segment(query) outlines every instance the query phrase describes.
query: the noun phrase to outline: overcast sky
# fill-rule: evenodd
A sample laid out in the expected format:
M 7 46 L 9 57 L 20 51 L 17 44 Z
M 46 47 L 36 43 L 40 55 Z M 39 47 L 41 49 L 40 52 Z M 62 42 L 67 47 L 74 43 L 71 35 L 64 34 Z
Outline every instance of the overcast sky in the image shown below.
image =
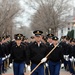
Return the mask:
M 20 23 L 20 24 L 24 26 L 24 25 L 28 27 L 29 27 L 31 20 L 30 22 L 31 16 L 35 13 L 35 9 L 34 11 L 33 9 L 29 7 L 29 5 L 24 3 L 24 1 L 29 1 L 27 0 L 20 0 L 20 5 L 21 7 L 24 11 L 20 16 L 16 18 L 16 21 Z M 72 4 L 75 6 L 75 0 L 74 1 Z M 18 24 L 18 26 L 19 26 L 19 25 Z
M 30 22 L 31 17 L 35 12 L 35 10 L 31 9 L 33 8 L 30 8 L 28 4 L 25 4 L 23 0 L 20 0 L 20 5 L 22 10 L 23 8 L 23 10 L 22 14 L 18 17 L 17 16 L 16 21 L 20 23 L 21 25 L 25 25 L 25 26 L 29 27 L 31 20 Z M 19 28 L 19 25 L 18 26 Z

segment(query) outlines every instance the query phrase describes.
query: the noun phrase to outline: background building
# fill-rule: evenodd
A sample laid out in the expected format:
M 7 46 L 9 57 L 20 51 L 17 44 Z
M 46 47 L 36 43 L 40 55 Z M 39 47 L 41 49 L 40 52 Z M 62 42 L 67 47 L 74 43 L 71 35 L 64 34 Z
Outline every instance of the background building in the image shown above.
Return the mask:
M 65 26 L 64 24 L 62 28 L 58 28 L 58 34 L 57 34 L 60 39 L 62 35 L 63 36 L 64 36 L 68 34 L 68 32 L 72 31 L 73 29 L 74 31 L 74 39 L 75 37 L 75 6 L 73 9 L 73 15 L 69 15 L 66 17 L 65 18 L 66 23 Z

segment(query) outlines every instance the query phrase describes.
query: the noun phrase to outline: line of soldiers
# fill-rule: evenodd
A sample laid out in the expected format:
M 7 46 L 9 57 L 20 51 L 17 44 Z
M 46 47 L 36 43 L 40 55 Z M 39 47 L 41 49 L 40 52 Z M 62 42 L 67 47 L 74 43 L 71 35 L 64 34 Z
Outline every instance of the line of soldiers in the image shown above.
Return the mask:
M 9 68 L 7 67 L 11 67 L 13 64 L 13 69 L 14 75 L 24 75 L 24 70 L 26 70 L 26 73 L 30 75 L 32 70 L 41 62 L 41 65 L 31 74 L 34 75 L 58 75 L 60 74 L 60 70 L 61 66 L 63 69 L 63 67 L 73 75 L 75 75 L 75 66 L 74 68 L 75 62 L 75 39 L 70 39 L 69 37 L 63 36 L 61 37 L 61 41 L 60 43 L 58 37 L 53 35 L 54 34 L 48 34 L 45 38 L 42 34 L 44 33 L 42 31 L 39 30 L 33 31 L 34 37 L 33 35 L 29 41 L 25 36 L 22 35 L 24 34 L 15 34 L 14 36 L 14 40 L 11 41 L 9 34 L 8 36 L 3 36 L 0 40 L 0 75 L 2 75 L 2 72 L 4 72 Z M 52 53 L 47 57 L 44 57 L 55 47 L 56 47 Z M 58 45 L 56 48 L 57 43 Z
M 9 59 L 8 58 L 10 57 L 10 53 L 8 49 L 9 47 L 10 39 L 10 35 L 6 36 L 1 37 L 3 38 L 0 37 L 0 75 L 1 75 L 1 74 L 6 72 L 9 64 Z
M 62 36 L 61 41 L 60 45 L 61 44 L 63 48 L 63 51 L 64 63 L 65 70 L 69 71 L 72 75 L 75 75 L 75 65 L 74 67 L 75 63 L 75 39 L 64 36 Z

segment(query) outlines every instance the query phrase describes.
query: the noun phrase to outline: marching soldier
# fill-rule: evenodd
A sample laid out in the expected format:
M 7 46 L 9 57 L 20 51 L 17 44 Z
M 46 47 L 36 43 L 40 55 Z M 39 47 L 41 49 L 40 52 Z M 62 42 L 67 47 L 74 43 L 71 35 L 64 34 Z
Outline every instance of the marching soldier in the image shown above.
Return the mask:
M 22 34 L 16 34 L 15 36 L 15 40 L 16 44 L 14 44 L 11 48 L 11 57 L 9 57 L 13 60 L 11 62 L 13 61 L 13 65 L 14 75 L 24 75 L 24 70 L 25 66 L 24 68 L 25 64 L 25 62 L 28 60 L 26 58 L 28 53 L 27 52 L 27 46 L 26 46 L 21 43 L 22 41 Z M 10 66 L 12 66 L 12 62 L 11 64 L 10 62 Z
M 62 47 L 59 45 L 58 45 L 53 52 L 49 55 L 48 59 L 49 61 L 49 65 L 50 75 L 59 75 L 60 74 L 60 70 L 61 60 L 63 63 L 63 58 Z M 53 44 L 53 46 L 49 46 L 48 49 L 49 53 L 50 51 L 51 50 L 58 44 L 58 37 L 54 36 L 53 36 L 52 40 Z
M 66 36 L 62 36 L 60 40 L 61 41 L 60 44 L 63 48 L 64 49 L 66 42 Z
M 2 41 L 0 36 L 0 75 L 2 75 L 2 57 L 4 57 L 4 53 L 2 49 L 2 45 L 1 41 Z
M 41 43 L 42 41 L 45 45 L 47 41 L 47 40 L 45 36 L 43 34 L 42 36 Z
M 31 36 L 30 39 L 30 43 L 33 43 L 35 40 L 34 36 Z
M 35 41 L 29 45 L 29 49 L 28 50 L 30 54 L 29 53 L 31 63 L 31 71 L 38 65 L 41 60 L 41 64 L 42 63 L 32 74 L 33 75 L 44 75 L 44 66 L 43 62 L 44 62 L 48 59 L 44 58 L 46 54 L 47 48 L 45 44 L 41 42 L 42 36 L 40 36 L 44 33 L 42 31 L 38 30 L 37 30 L 33 32 L 35 34 L 34 38 L 35 36 Z M 30 70 L 29 68 L 30 66 L 26 67 Z
M 71 42 L 71 53 L 72 51 L 70 59 L 70 66 L 69 64 L 70 69 L 70 73 L 72 73 L 72 75 L 75 75 L 75 40 L 74 38 Z
M 4 56 L 2 62 L 3 60 L 3 63 L 2 70 L 4 74 L 7 70 L 6 65 L 6 58 L 7 50 L 6 46 L 7 48 L 6 43 L 6 36 L 3 36 L 2 39 L 2 49 L 4 53 Z
M 64 56 L 63 54 L 64 60 L 65 71 L 66 70 L 70 70 L 69 63 L 70 63 L 69 59 L 71 55 L 71 51 L 70 38 L 68 37 L 66 37 L 66 43 L 64 45 L 63 52 Z
M 28 38 L 25 36 L 23 36 L 22 42 L 23 44 L 28 46 L 29 42 L 28 43 Z
M 55 35 L 51 34 L 48 34 L 47 37 L 47 44 L 48 46 L 52 45 L 52 37 Z
M 6 44 L 5 42 L 6 46 L 5 49 L 6 47 L 6 58 L 7 56 L 6 61 L 6 69 L 8 69 L 9 65 L 9 60 L 10 56 L 9 58 L 10 54 L 9 56 L 10 53 L 9 46 L 8 46 L 10 42 L 10 35 L 6 35 Z
M 48 47 L 53 47 L 53 44 L 52 39 L 54 35 L 52 34 L 48 34 L 47 37 L 47 43 L 46 44 Z M 46 65 L 45 63 L 46 67 L 46 75 L 50 74 L 49 73 L 49 61 L 47 61 Z M 51 48 L 51 49 L 52 49 L 53 48 Z
M 0 43 L 0 75 L 2 74 L 2 53 L 1 50 L 2 52 L 1 45 Z

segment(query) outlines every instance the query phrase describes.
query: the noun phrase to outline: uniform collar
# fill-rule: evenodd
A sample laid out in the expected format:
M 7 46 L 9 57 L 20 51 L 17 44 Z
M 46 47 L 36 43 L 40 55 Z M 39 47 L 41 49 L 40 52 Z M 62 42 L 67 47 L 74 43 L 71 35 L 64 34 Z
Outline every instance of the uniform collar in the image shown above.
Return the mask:
M 39 46 L 38 47 L 40 46 L 42 42 L 40 41 L 38 44 L 35 40 L 35 44 Z
M 16 42 L 16 46 L 19 47 L 21 47 L 22 43 L 21 41 L 21 44 L 18 46 Z

